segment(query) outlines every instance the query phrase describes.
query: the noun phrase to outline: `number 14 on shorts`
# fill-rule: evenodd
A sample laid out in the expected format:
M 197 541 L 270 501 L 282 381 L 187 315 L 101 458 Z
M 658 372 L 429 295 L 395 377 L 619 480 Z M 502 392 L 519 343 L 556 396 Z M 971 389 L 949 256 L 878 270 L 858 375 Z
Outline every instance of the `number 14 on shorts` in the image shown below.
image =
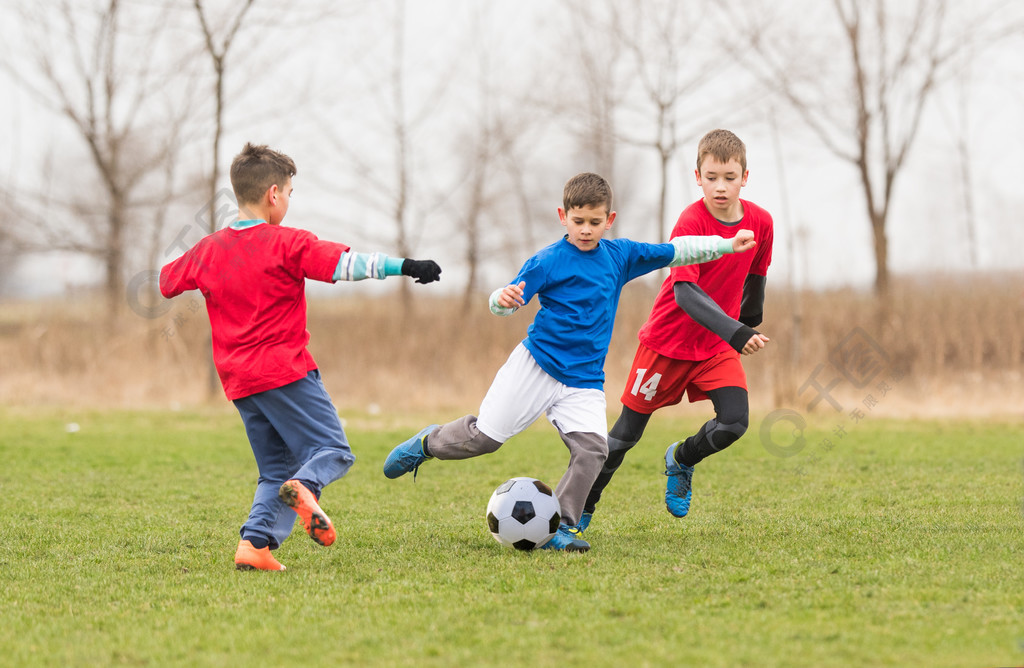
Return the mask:
M 662 377 L 662 373 L 654 373 L 645 382 L 644 377 L 649 369 L 641 368 L 636 370 L 636 378 L 631 390 L 631 394 L 635 396 L 643 395 L 646 401 L 652 401 L 656 393 L 658 385 Z

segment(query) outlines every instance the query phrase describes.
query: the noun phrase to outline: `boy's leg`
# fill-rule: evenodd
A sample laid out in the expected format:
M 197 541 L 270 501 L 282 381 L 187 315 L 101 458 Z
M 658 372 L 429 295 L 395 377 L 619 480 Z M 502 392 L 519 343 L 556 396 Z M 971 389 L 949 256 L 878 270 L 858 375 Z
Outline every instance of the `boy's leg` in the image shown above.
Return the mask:
M 609 432 L 607 440 L 608 446 L 608 456 L 602 468 L 594 482 L 586 499 L 583 509 L 583 513 L 593 513 L 602 494 L 622 462 L 626 453 L 639 442 L 651 415 L 638 412 L 624 405 L 619 417 Z
M 563 387 L 561 395 L 547 411 L 547 417 L 556 429 L 570 452 L 569 464 L 555 491 L 561 506 L 563 523 L 574 527 L 579 524 L 585 501 L 608 456 L 606 403 L 604 391 L 597 389 Z
M 686 516 L 690 508 L 694 466 L 708 456 L 724 449 L 740 438 L 746 430 L 748 421 L 747 393 L 744 388 L 732 386 L 706 390 L 706 394 L 713 402 L 717 416 L 705 423 L 695 435 L 669 446 L 665 454 L 666 473 L 667 477 L 665 497 L 666 507 L 673 516 L 681 518 Z
M 259 472 L 258 481 L 249 516 L 240 531 L 240 537 L 251 542 L 258 548 L 268 547 L 275 550 L 291 532 L 296 516 L 279 498 L 278 492 L 282 483 L 292 477 L 299 468 L 299 464 L 269 420 L 247 397 L 234 402 L 242 418 Z
M 740 438 L 746 431 L 749 421 L 748 395 L 746 389 L 739 387 L 723 387 L 706 391 L 707 396 L 711 399 L 716 413 L 715 418 L 708 421 L 693 435 L 687 438 L 676 451 L 675 460 L 680 464 L 692 467 L 707 457 L 726 448 Z
M 275 468 L 273 476 L 266 475 L 261 465 L 261 474 L 269 481 L 277 482 L 279 499 L 303 520 L 306 531 L 313 540 L 323 545 L 333 544 L 335 533 L 332 524 L 317 502 L 323 488 L 346 473 L 355 460 L 333 404 L 323 385 L 318 371 L 314 370 L 301 379 L 285 386 L 238 400 L 236 404 L 260 415 L 279 437 L 274 449 L 286 452 L 291 456 L 278 455 L 288 466 Z M 284 540 L 283 530 L 288 521 L 278 515 L 274 520 L 278 543 Z M 263 460 L 273 459 L 272 453 L 263 452 Z
M 567 433 L 558 432 L 570 453 L 570 460 L 566 471 L 555 489 L 562 510 L 562 522 L 571 526 L 578 525 L 584 506 L 584 502 L 608 456 L 608 446 L 606 437 L 602 434 L 575 431 Z
M 392 449 L 385 461 L 383 469 L 386 477 L 396 478 L 410 472 L 414 472 L 414 479 L 419 466 L 429 458 L 448 459 L 463 459 L 494 452 L 507 440 L 533 423 L 555 399 L 562 386 L 538 366 L 525 346 L 520 343 L 497 373 L 481 404 L 478 418 L 470 415 L 444 425 L 429 427 Z
M 441 426 L 429 433 L 424 439 L 425 452 L 429 456 L 435 457 L 441 460 L 454 460 L 465 459 L 494 452 L 503 444 L 481 432 L 477 423 L 477 416 L 468 415 Z
M 588 525 L 604 490 L 621 464 L 626 452 L 638 443 L 652 414 L 660 408 L 677 404 L 681 401 L 693 367 L 692 363 L 664 357 L 640 343 L 635 354 L 628 380 L 620 399 L 623 407 L 619 417 L 608 434 L 609 455 L 604 467 L 598 477 L 585 503 L 580 525 L 585 529 Z
M 694 402 L 708 398 L 712 400 L 716 413 L 715 418 L 707 422 L 692 436 L 668 446 L 664 458 L 667 476 L 665 498 L 666 507 L 674 517 L 683 517 L 688 514 L 692 492 L 692 478 L 695 465 L 711 454 L 720 451 L 735 442 L 746 430 L 748 422 L 748 411 L 745 373 L 738 352 L 728 350 L 696 364 L 686 389 L 690 401 Z
M 280 388 L 248 397 L 256 403 L 279 434 L 299 466 L 290 477 L 301 481 L 318 499 L 324 487 L 345 475 L 355 461 L 335 408 L 320 379 L 319 371 L 314 370 L 302 379 Z

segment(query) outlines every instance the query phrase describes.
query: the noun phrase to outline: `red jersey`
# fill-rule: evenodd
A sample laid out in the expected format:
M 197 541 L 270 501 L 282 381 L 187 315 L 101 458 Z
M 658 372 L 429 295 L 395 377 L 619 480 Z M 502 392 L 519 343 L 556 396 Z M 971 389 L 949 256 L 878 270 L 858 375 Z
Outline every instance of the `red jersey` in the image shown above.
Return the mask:
M 228 399 L 233 400 L 286 385 L 303 377 L 317 367 L 307 347 L 305 278 L 331 282 L 341 254 L 350 247 L 339 243 L 322 241 L 308 231 L 276 225 L 259 224 L 245 229 L 225 228 L 204 238 L 181 257 L 163 267 L 160 276 L 160 291 L 168 299 L 188 290 L 199 289 L 205 298 L 212 334 L 213 359 Z
M 647 347 L 664 356 L 680 360 L 699 361 L 708 359 L 720 352 L 732 349 L 728 343 L 694 321 L 676 304 L 674 296 L 674 284 L 681 281 L 695 283 L 717 303 L 728 316 L 739 319 L 744 283 L 748 274 L 765 276 L 771 261 L 773 237 L 773 223 L 769 212 L 750 202 L 741 199 L 744 213 L 742 220 L 738 224 L 726 225 L 712 217 L 702 199 L 688 206 L 680 216 L 670 237 L 690 235 L 718 235 L 724 238 L 732 238 L 740 228 L 753 231 L 757 245 L 753 251 L 724 255 L 721 259 L 706 263 L 674 267 L 661 287 L 648 320 L 639 331 L 639 339 Z

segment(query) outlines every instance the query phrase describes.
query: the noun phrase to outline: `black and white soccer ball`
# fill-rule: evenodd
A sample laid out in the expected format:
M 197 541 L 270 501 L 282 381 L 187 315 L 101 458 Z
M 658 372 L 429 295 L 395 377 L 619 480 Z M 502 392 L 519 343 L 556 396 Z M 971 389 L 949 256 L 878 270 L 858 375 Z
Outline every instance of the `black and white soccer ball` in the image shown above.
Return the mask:
M 561 519 L 560 504 L 552 489 L 544 483 L 532 477 L 515 477 L 504 482 L 493 493 L 487 505 L 486 518 L 491 535 L 502 545 L 525 551 L 541 547 L 550 540 L 557 530 Z

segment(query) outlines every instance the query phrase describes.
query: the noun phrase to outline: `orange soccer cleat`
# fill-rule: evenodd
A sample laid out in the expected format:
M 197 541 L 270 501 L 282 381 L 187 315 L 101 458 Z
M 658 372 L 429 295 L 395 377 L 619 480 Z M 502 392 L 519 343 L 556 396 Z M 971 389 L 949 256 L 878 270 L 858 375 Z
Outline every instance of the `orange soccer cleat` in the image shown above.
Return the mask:
M 240 540 L 234 558 L 236 570 L 250 570 L 283 571 L 287 568 L 277 561 L 271 553 L 269 547 L 265 547 L 260 549 L 255 548 L 249 540 Z
M 323 546 L 330 546 L 336 540 L 336 533 L 331 521 L 319 506 L 315 497 L 299 480 L 287 480 L 281 487 L 279 493 L 280 498 L 300 516 L 307 533 L 314 541 Z

